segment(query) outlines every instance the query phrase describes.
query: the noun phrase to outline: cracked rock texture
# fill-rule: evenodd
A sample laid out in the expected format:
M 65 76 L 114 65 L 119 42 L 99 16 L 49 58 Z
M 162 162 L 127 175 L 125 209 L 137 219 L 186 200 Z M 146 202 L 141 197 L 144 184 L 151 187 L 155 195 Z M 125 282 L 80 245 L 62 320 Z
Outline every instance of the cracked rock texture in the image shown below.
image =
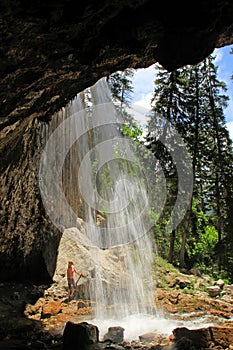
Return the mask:
M 29 279 L 37 283 L 49 281 L 54 272 L 58 246 L 61 234 L 51 224 L 45 213 L 38 188 L 38 163 L 43 144 L 40 133 L 40 123 L 48 121 L 52 118 L 53 114 L 64 106 L 79 92 L 92 85 L 100 78 L 120 69 L 146 67 L 156 62 L 160 63 L 169 70 L 199 62 L 207 56 L 217 47 L 225 46 L 233 43 L 233 4 L 231 0 L 193 1 L 188 3 L 184 1 L 122 0 L 115 1 L 73 0 L 37 0 L 33 1 L 19 0 L 0 0 L 0 76 L 1 80 L 0 93 L 0 166 L 1 170 L 0 245 L 0 279 L 4 281 Z

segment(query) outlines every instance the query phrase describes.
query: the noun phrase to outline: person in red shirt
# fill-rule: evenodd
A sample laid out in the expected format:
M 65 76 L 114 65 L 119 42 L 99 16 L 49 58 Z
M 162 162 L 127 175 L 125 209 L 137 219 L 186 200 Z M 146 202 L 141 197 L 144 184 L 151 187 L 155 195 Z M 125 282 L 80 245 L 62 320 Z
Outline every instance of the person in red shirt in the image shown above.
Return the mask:
M 69 261 L 68 263 L 67 272 L 68 290 L 68 298 L 69 300 L 73 299 L 75 291 L 75 286 L 74 275 L 75 273 L 80 276 L 82 276 L 82 273 L 77 272 L 76 269 L 75 269 L 72 261 Z

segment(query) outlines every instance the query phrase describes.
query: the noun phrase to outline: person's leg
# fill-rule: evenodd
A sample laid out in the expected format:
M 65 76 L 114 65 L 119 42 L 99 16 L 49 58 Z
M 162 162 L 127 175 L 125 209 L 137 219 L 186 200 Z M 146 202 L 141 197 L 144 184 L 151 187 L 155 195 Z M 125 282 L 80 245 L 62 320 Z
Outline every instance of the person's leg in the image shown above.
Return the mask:
M 72 289 L 72 284 L 70 280 L 68 280 L 68 299 L 70 300 L 71 299 Z
M 73 299 L 75 291 L 75 284 L 73 279 L 71 286 L 71 296 L 69 296 Z

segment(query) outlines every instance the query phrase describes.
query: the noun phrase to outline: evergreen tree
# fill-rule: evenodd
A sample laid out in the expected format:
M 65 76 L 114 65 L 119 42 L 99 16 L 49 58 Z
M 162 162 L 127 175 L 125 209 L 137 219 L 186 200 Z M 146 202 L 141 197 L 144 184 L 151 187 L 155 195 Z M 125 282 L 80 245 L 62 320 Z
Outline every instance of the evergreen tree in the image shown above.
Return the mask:
M 211 200 L 210 206 L 213 208 L 213 221 L 218 233 L 218 243 L 216 247 L 216 253 L 220 270 L 224 267 L 229 266 L 229 264 L 226 265 L 226 260 L 232 260 L 232 251 L 229 256 L 229 246 L 232 246 L 233 233 L 232 232 L 233 228 L 232 224 L 233 194 L 233 174 L 232 170 L 233 162 L 232 143 L 227 129 L 223 112 L 223 108 L 227 107 L 227 102 L 229 98 L 225 95 L 221 95 L 221 91 L 226 92 L 226 85 L 216 79 L 217 73 L 217 69 L 213 63 L 213 59 L 211 56 L 205 60 L 205 65 L 206 73 L 205 77 L 206 81 L 206 98 L 208 102 L 207 106 L 207 110 L 210 117 L 210 121 L 209 125 L 211 130 L 209 134 L 209 146 L 210 152 L 209 156 L 210 162 L 210 183 L 209 196 Z
M 206 60 L 195 66 L 188 66 L 170 73 L 159 67 L 156 77 L 153 102 L 153 115 L 148 125 L 148 135 L 147 140 L 156 156 L 160 155 L 163 166 L 167 170 L 168 180 L 171 184 L 168 197 L 172 203 L 176 190 L 175 172 L 168 157 L 156 140 L 158 133 L 169 133 L 169 123 L 173 123 L 178 131 L 185 141 L 188 149 L 192 156 L 194 180 L 194 190 L 190 206 L 182 223 L 176 231 L 181 232 L 182 238 L 180 245 L 180 256 L 179 260 L 180 266 L 184 266 L 188 251 L 190 263 L 195 263 L 195 257 L 192 252 L 208 227 L 214 225 L 218 233 L 218 243 L 216 247 L 216 252 L 218 247 L 224 245 L 227 236 L 232 243 L 232 231 L 231 220 L 233 179 L 232 178 L 232 147 L 225 123 L 223 109 L 227 103 L 228 97 L 221 93 L 226 91 L 225 84 L 217 80 L 217 69 L 214 64 L 214 57 L 210 56 Z M 172 261 L 175 237 L 175 233 L 173 229 L 170 238 L 169 261 Z M 219 267 L 223 266 L 223 261 L 229 257 L 229 249 L 225 248 L 224 259 L 219 257 Z M 191 231 L 187 247 L 186 242 Z M 172 204 L 168 202 L 168 207 Z
M 119 103 L 120 103 L 121 108 L 124 106 L 129 106 L 129 104 L 132 98 L 133 88 L 132 84 L 132 80 L 134 73 L 135 72 L 131 69 L 127 69 L 123 71 L 118 71 L 108 76 L 108 82 L 112 92 L 113 98 L 113 99 Z

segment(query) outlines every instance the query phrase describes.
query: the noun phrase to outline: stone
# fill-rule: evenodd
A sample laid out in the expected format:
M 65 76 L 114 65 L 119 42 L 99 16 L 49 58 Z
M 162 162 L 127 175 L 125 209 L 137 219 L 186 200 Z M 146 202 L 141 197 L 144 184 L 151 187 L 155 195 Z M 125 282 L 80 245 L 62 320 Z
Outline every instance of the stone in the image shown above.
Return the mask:
M 190 280 L 186 279 L 182 277 L 176 277 L 172 282 L 171 280 L 170 287 L 173 287 L 177 285 L 182 289 L 183 289 L 189 285 L 191 283 Z
M 50 300 L 49 302 L 44 304 L 42 308 L 41 317 L 43 318 L 47 318 L 54 315 L 58 314 L 61 310 L 61 303 L 58 301 Z
M 230 295 L 233 296 L 233 285 L 224 285 L 223 290 Z
M 183 345 L 183 349 L 188 349 L 193 345 L 197 347 L 207 347 L 211 340 L 211 338 L 208 327 L 206 328 L 191 330 L 185 327 L 181 327 L 173 330 L 175 344 L 178 344 L 178 349 L 181 350 Z
M 66 324 L 63 334 L 63 346 L 64 350 L 84 350 L 88 345 L 93 344 L 99 341 L 99 331 L 97 327 L 97 326 L 90 324 L 86 322 L 82 322 L 77 324 L 69 321 Z
M 84 276 L 79 281 L 77 288 L 77 293 L 78 299 L 88 299 L 90 296 L 90 287 L 91 279 L 95 277 L 95 262 L 93 259 L 93 251 L 92 244 L 85 233 L 81 232 L 77 227 L 75 227 L 64 230 L 58 248 L 58 253 L 54 279 L 57 285 L 65 291 L 67 287 L 66 269 L 68 260 L 75 258 L 74 263 L 76 270 L 82 272 Z M 127 270 L 123 275 L 122 271 L 125 271 L 124 264 L 124 259 L 125 253 L 122 245 L 105 250 L 95 247 L 95 254 L 98 254 L 100 265 L 101 263 L 102 274 L 102 278 L 105 290 L 110 292 L 115 288 L 119 288 L 119 284 L 124 288 L 127 284 L 128 274 Z M 122 259 L 119 258 L 120 255 Z
M 212 339 L 215 345 L 220 345 L 225 348 L 226 348 L 233 344 L 233 327 L 216 326 L 212 326 L 211 328 L 210 326 L 212 337 Z
M 225 283 L 222 279 L 218 279 L 215 284 L 217 286 L 221 289 L 224 287 Z
M 193 275 L 200 277 L 201 277 L 202 274 L 201 274 L 200 270 L 196 269 L 197 268 L 192 268 L 192 270 L 191 268 L 189 272 Z
M 78 217 L 77 220 L 77 227 L 80 232 L 84 233 L 85 229 L 84 231 L 84 220 L 83 219 Z
M 108 328 L 108 332 L 104 335 L 103 340 L 110 340 L 114 343 L 119 343 L 123 342 L 124 338 L 124 328 L 119 326 L 114 326 L 116 327 L 110 327 Z
M 215 326 L 209 326 L 211 327 L 190 330 L 184 327 L 177 328 L 173 330 L 174 337 L 174 341 L 176 345 L 178 350 L 182 350 L 182 347 L 180 347 L 180 344 L 185 341 L 188 345 L 187 350 L 193 346 L 199 349 L 200 347 L 207 348 L 212 348 L 215 346 L 220 346 L 224 348 L 228 348 L 229 346 L 233 344 L 233 327 Z
M 189 285 L 191 283 L 190 280 L 182 278 L 183 277 L 178 277 L 175 279 L 175 283 L 177 286 L 178 284 L 180 288 L 183 289 Z
M 38 314 L 40 315 L 42 311 L 43 303 L 44 305 L 44 300 L 43 298 L 39 298 L 35 304 L 34 305 L 28 304 L 26 306 L 24 312 L 25 316 L 28 316 Z
M 150 332 L 151 333 L 146 333 L 139 336 L 139 338 L 140 342 L 145 343 L 150 343 L 154 341 L 157 335 L 156 333 Z
M 206 288 L 208 292 L 208 294 L 212 297 L 214 297 L 219 296 L 221 291 L 219 286 L 215 285 L 217 286 L 211 286 Z
M 42 349 L 40 350 L 46 349 L 46 347 L 45 343 L 42 342 L 38 340 L 36 341 L 35 341 L 31 343 L 31 347 L 34 349 Z

